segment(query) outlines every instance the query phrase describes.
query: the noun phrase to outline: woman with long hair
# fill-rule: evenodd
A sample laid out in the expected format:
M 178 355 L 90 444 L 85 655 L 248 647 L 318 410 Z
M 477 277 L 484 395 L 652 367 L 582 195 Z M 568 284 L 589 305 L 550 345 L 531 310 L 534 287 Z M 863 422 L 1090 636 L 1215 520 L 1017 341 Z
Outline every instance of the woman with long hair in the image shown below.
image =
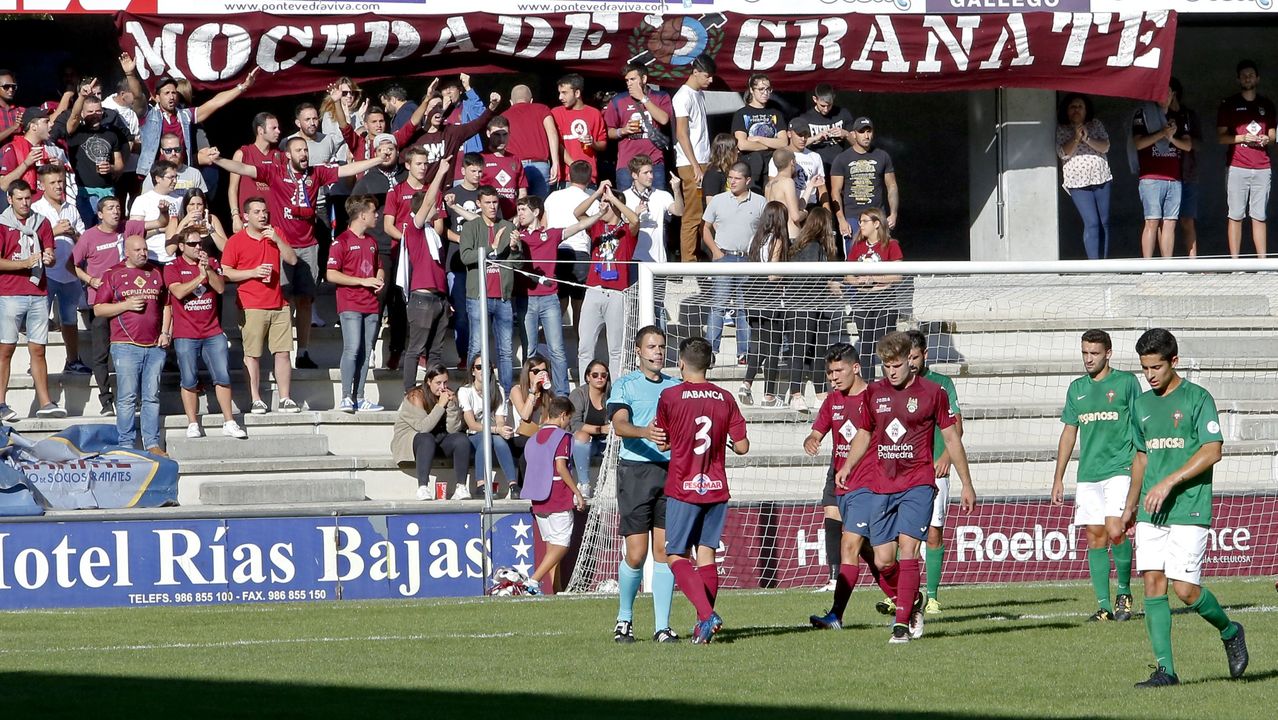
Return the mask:
M 364 113 L 368 106 L 368 100 L 362 100 L 362 92 L 357 82 L 350 77 L 341 77 L 334 83 L 339 93 L 340 101 L 335 101 L 332 95 L 326 94 L 321 102 L 319 109 L 322 134 L 342 138 L 341 125 L 338 118 L 340 112 L 352 128 L 357 129 L 362 126 Z M 351 160 L 351 149 L 343 145 L 335 159 L 340 162 L 347 162 Z
M 783 280 L 780 276 L 752 277 L 743 289 L 752 336 L 744 380 L 737 393 L 738 400 L 745 405 L 753 404 L 752 385 L 762 367 L 765 381 L 762 407 L 780 407 L 784 404 L 778 397 L 780 377 L 779 367 L 785 329 L 786 305 Z M 773 200 L 766 205 L 748 251 L 748 260 L 752 262 L 777 263 L 785 261 L 789 252 L 791 224 L 785 205 Z
M 711 142 L 709 162 L 702 181 L 702 193 L 706 205 L 712 197 L 727 190 L 727 175 L 731 168 L 739 159 L 739 152 L 735 138 L 730 133 L 718 133 Z
M 590 497 L 589 465 L 592 458 L 602 455 L 611 429 L 607 411 L 607 403 L 611 390 L 611 381 L 609 367 L 605 362 L 597 359 L 589 363 L 581 383 L 568 395 L 574 409 L 571 425 L 574 434 L 573 455 L 578 486 L 584 496 Z
M 465 480 L 471 464 L 471 445 L 464 433 L 462 416 L 457 398 L 448 385 L 448 368 L 436 362 L 427 367 L 423 382 L 407 392 L 398 412 L 391 446 L 393 458 L 401 465 L 415 463 L 418 487 L 416 496 L 418 500 L 431 500 L 430 473 L 437 452 L 441 450 L 452 458 L 454 477 L 448 481 L 445 497 L 452 499 L 465 499 L 469 497 Z
M 768 164 L 775 151 L 786 147 L 789 142 L 785 119 L 780 110 L 769 102 L 773 99 L 773 89 L 771 81 L 765 73 L 754 73 L 747 80 L 748 89 L 743 94 L 744 105 L 734 112 L 731 125 L 734 138 L 740 151 L 740 159 L 749 165 L 752 188 L 761 188 L 766 180 Z
M 1072 93 L 1065 97 L 1059 107 L 1056 140 L 1057 154 L 1062 163 L 1063 186 L 1081 216 L 1084 226 L 1083 243 L 1088 259 L 1102 259 L 1108 256 L 1110 194 L 1113 178 L 1107 155 L 1111 143 L 1103 124 L 1095 117 L 1091 99 L 1084 94 Z
M 484 463 L 483 440 L 483 420 L 486 413 L 491 413 L 492 452 L 506 479 L 506 487 L 514 486 L 518 480 L 517 467 L 509 441 L 516 433 L 507 421 L 506 400 L 494 369 L 490 371 L 488 401 L 483 400 L 483 369 L 480 357 L 476 356 L 470 363 L 472 381 L 458 390 L 458 400 L 474 456 L 474 480 L 471 491 L 473 496 L 480 497 L 484 494 L 483 484 L 488 477 Z M 505 497 L 499 486 L 494 497 Z
M 824 282 L 796 282 L 789 285 L 787 301 L 791 309 L 786 314 L 786 329 L 791 339 L 790 377 L 788 403 L 794 411 L 806 413 L 809 409 L 804 398 L 805 374 L 809 374 L 819 405 L 828 389 L 824 358 L 825 351 L 838 337 L 838 322 L 843 305 L 841 284 L 832 280 Z M 792 262 L 826 262 L 837 258 L 834 223 L 831 213 L 824 206 L 812 209 L 799 234 L 789 251 L 788 260 Z
M 539 355 L 531 355 L 527 359 L 521 369 L 518 381 L 512 388 L 510 394 L 510 401 L 513 412 L 512 420 L 514 425 L 524 422 L 539 426 L 547 422 L 550 402 L 556 397 L 550 376 L 548 359 Z M 521 479 L 527 469 L 522 455 L 528 439 L 522 435 L 516 434 L 511 440 L 519 459 L 519 471 Z M 516 480 L 510 484 L 509 496 L 513 499 L 519 498 Z
M 846 282 L 852 286 L 852 316 L 858 328 L 858 350 L 862 377 L 868 382 L 873 380 L 877 341 L 895 329 L 902 304 L 899 294 L 903 279 L 902 275 L 876 275 L 847 276 Z M 903 257 L 899 242 L 892 238 L 884 213 L 878 208 L 862 209 L 859 219 L 859 238 L 849 251 L 848 261 L 869 263 L 902 261 Z
M 201 249 L 208 253 L 211 257 L 219 258 L 226 244 L 228 237 L 219 218 L 211 213 L 206 193 L 198 188 L 191 188 L 186 191 L 181 204 L 180 214 L 181 218 L 177 225 L 175 237 L 181 237 L 187 228 L 194 228 L 200 231 L 203 244 Z

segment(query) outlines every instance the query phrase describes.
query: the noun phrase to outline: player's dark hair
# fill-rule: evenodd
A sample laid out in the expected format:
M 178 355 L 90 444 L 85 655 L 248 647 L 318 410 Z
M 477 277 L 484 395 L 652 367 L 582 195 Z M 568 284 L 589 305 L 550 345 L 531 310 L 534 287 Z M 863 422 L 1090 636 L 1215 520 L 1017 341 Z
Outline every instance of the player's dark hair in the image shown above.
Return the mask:
M 1106 331 L 1098 329 L 1089 329 L 1082 334 L 1081 338 L 1081 342 L 1086 343 L 1099 344 L 1103 346 L 1106 351 L 1112 350 L 1112 340 L 1110 335 Z
M 32 189 L 30 185 L 26 180 L 18 179 L 11 183 L 7 193 L 11 198 L 15 192 L 20 191 L 32 192 Z
M 535 195 L 530 195 L 518 198 L 516 202 L 516 206 L 526 206 L 539 218 L 544 217 L 544 204 L 543 199 Z
M 66 172 L 63 166 L 55 164 L 46 164 L 38 167 L 37 174 L 40 179 L 50 175 L 61 175 L 65 176 Z
M 1161 328 L 1154 328 L 1143 333 L 1136 343 L 1136 351 L 1139 356 L 1152 355 L 1157 355 L 1163 360 L 1168 361 L 1178 356 L 1178 344 L 1174 335 L 1168 330 Z
M 477 191 L 477 198 L 490 197 L 500 197 L 495 187 L 491 185 L 480 185 Z
M 153 182 L 157 182 L 170 170 L 177 172 L 178 168 L 176 164 L 165 160 L 155 161 L 150 170 L 149 174 Z
M 880 359 L 885 362 L 900 360 L 908 356 L 911 345 L 911 341 L 905 333 L 897 331 L 888 334 L 878 341 L 876 351 Z
M 730 165 L 729 172 L 736 172 L 742 175 L 746 180 L 750 180 L 752 175 L 749 164 L 743 161 L 738 161 Z
M 711 55 L 703 53 L 697 56 L 691 64 L 691 70 L 703 72 L 712 76 L 717 74 L 717 64 Z
M 482 167 L 486 164 L 483 156 L 479 153 L 470 152 L 465 154 L 463 157 L 463 167 Z
M 632 175 L 637 174 L 643 167 L 653 165 L 651 158 L 645 154 L 640 154 L 633 157 L 628 163 L 627 167 Z
M 459 77 L 452 77 L 443 81 L 439 87 L 439 91 L 450 90 L 464 91 L 464 85 Z
M 579 91 L 583 90 L 584 86 L 584 78 L 579 74 L 575 73 L 571 73 L 561 77 L 556 83 L 557 87 L 562 86 L 568 86 L 574 90 Z
M 577 160 L 570 164 L 569 171 L 569 178 L 571 183 L 575 184 L 586 185 L 590 183 L 592 172 L 591 166 L 587 161 L 581 160 Z
M 566 415 L 571 416 L 575 410 L 571 401 L 565 396 L 559 396 L 553 398 L 547 407 L 546 418 L 549 419 Z
M 260 129 L 264 129 L 268 120 L 275 119 L 277 117 L 268 112 L 259 112 L 253 117 L 252 126 L 255 132 Z
M 187 190 L 184 194 L 181 205 L 181 216 L 188 214 L 188 205 L 193 198 L 199 198 L 204 202 L 206 210 L 211 210 L 207 196 L 205 192 L 199 188 L 194 187 Z
M 376 209 L 377 203 L 375 199 L 368 195 L 352 195 L 346 201 L 344 207 L 348 217 L 352 218 L 356 217 L 359 213 L 369 208 Z
M 402 156 L 402 161 L 406 166 L 409 165 L 414 158 L 420 156 L 426 158 L 429 163 L 429 154 L 423 146 L 419 145 L 414 145 L 403 152 Z
M 297 120 L 305 110 L 316 110 L 318 114 L 318 110 L 314 104 L 310 102 L 304 102 L 297 105 L 294 112 L 294 119 Z
M 835 96 L 835 92 L 831 84 L 826 83 L 817 84 L 813 92 L 813 97 L 823 102 L 833 103 Z
M 16 76 L 12 70 L 6 69 L 0 69 L 0 77 L 4 77 L 7 76 L 16 80 Z
M 1085 108 L 1084 123 L 1090 122 L 1095 116 L 1094 106 L 1090 97 L 1084 94 L 1078 93 L 1070 93 L 1063 98 L 1058 107 L 1058 114 L 1057 119 L 1059 125 L 1071 125 L 1070 121 L 1068 117 L 1068 107 L 1076 100 L 1082 100 Z
M 926 353 L 928 347 L 926 334 L 917 329 L 911 329 L 904 332 L 910 341 L 912 348 L 920 350 Z
M 241 206 L 241 212 L 247 213 L 250 206 L 256 203 L 258 203 L 269 207 L 267 201 L 262 196 L 253 196 L 246 199 Z
M 113 195 L 109 195 L 103 197 L 99 199 L 98 203 L 99 213 L 103 204 L 110 202 L 113 202 L 121 206 L 121 209 L 123 209 L 123 204 L 119 197 Z
M 650 335 L 657 335 L 664 341 L 667 336 L 664 330 L 655 325 L 647 325 L 638 330 L 635 337 L 635 344 L 636 348 L 641 346 L 646 336 Z
M 365 122 L 367 122 L 368 117 L 372 115 L 379 115 L 385 118 L 386 112 L 380 105 L 374 105 L 369 107 L 365 114 Z
M 646 79 L 649 74 L 647 66 L 641 63 L 635 62 L 630 62 L 623 67 L 622 74 L 623 78 L 631 72 L 638 72 L 640 76 Z
M 710 343 L 702 337 L 688 337 L 681 342 L 679 348 L 679 357 L 689 371 L 698 372 L 703 372 L 709 367 L 713 356 L 713 352 Z
M 1251 69 L 1258 75 L 1260 74 L 1257 63 L 1250 59 L 1243 59 L 1238 62 L 1236 66 L 1236 75 L 1240 75 L 1244 70 Z
M 855 365 L 859 364 L 859 355 L 854 345 L 844 342 L 839 342 L 830 346 L 827 351 L 825 357 L 825 361 L 827 365 L 836 362 L 846 362 Z

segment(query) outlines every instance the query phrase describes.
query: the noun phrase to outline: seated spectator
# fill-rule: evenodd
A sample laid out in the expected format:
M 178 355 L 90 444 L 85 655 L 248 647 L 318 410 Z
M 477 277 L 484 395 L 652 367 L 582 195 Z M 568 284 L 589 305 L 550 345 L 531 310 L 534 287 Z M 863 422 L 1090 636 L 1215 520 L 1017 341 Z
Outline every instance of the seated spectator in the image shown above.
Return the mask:
M 859 332 L 858 347 L 862 377 L 868 382 L 873 380 L 877 341 L 889 332 L 895 331 L 901 303 L 893 290 L 903 281 L 903 275 L 865 275 L 848 277 L 847 282 L 852 285 L 852 315 Z M 884 212 L 878 208 L 866 208 L 860 214 L 858 240 L 852 246 L 848 260 L 852 262 L 890 262 L 903 260 L 900 244 L 891 237 Z
M 607 400 L 611 392 L 610 374 L 606 363 L 595 359 L 587 367 L 583 382 L 568 395 L 574 409 L 571 427 L 574 434 L 573 457 L 577 475 L 577 484 L 583 495 L 592 496 L 589 474 L 591 458 L 602 456 L 611 427 L 607 411 Z
M 550 405 L 547 419 L 528 442 L 526 454 L 528 461 L 529 485 L 533 488 L 545 488 L 545 493 L 538 492 L 532 503 L 532 510 L 541 536 L 546 545 L 542 560 L 525 586 L 531 594 L 540 594 L 540 582 L 548 576 L 551 587 L 555 587 L 557 566 L 567 554 L 573 533 L 574 517 L 573 510 L 584 511 L 586 506 L 584 498 L 574 479 L 571 454 L 572 437 L 568 430 L 571 422 L 572 406 L 566 398 L 555 398 Z
M 180 240 L 181 253 L 175 261 L 164 267 L 163 276 L 171 304 L 173 343 L 175 347 L 180 376 L 180 392 L 188 423 L 187 438 L 197 438 L 203 435 L 198 416 L 198 360 L 201 356 L 215 388 L 215 393 L 223 418 L 222 435 L 244 440 L 248 434 L 233 418 L 233 405 L 228 366 L 228 342 L 219 320 L 217 296 L 225 291 L 226 283 L 220 264 L 203 249 L 204 239 L 201 229 L 189 226 Z
M 423 383 L 407 392 L 400 407 L 394 428 L 391 449 L 395 461 L 401 465 L 415 464 L 418 486 L 416 497 L 419 501 L 431 500 L 430 473 L 437 452 L 441 450 L 451 458 L 454 471 L 454 478 L 447 482 L 444 498 L 465 499 L 469 496 L 465 479 L 471 463 L 471 445 L 462 430 L 464 426 L 457 397 L 448 386 L 448 369 L 441 364 L 428 366 Z
M 517 485 L 518 475 L 510 441 L 514 435 L 514 430 L 508 422 L 506 398 L 494 371 L 490 377 L 488 402 L 483 401 L 483 370 L 480 358 L 476 357 L 470 362 L 472 381 L 458 390 L 458 399 L 474 456 L 474 481 L 471 485 L 472 497 L 484 497 L 483 483 L 488 479 L 483 450 L 483 420 L 486 413 L 492 412 L 491 421 L 492 454 L 496 459 L 506 480 L 505 488 L 514 489 Z M 494 498 L 503 498 L 507 494 L 500 485 L 494 492 Z
M 786 313 L 802 312 L 802 308 L 787 306 L 784 296 L 784 279 L 779 276 L 751 277 L 742 291 L 746 296 L 747 318 L 752 331 L 752 343 L 748 354 L 745 378 L 737 394 L 738 400 L 744 405 L 753 405 L 752 386 L 762 367 L 765 381 L 762 407 L 783 407 L 783 402 L 778 398 L 780 375 L 780 362 L 784 340 L 784 322 Z M 766 204 L 746 257 L 751 262 L 779 263 L 786 260 L 795 223 L 789 222 L 785 206 L 779 202 L 773 201 Z

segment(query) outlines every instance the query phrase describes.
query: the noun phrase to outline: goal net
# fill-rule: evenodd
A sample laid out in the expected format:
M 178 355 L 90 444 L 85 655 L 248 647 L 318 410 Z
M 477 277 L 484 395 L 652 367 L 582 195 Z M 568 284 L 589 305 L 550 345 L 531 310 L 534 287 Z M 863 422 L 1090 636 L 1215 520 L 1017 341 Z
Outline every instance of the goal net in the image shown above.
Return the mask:
M 828 571 L 821 499 L 831 452 L 828 436 L 815 458 L 802 450 L 824 390 L 823 354 L 833 341 L 857 343 L 866 376 L 879 377 L 872 344 L 890 330 L 917 328 L 928 337 L 927 365 L 953 379 L 963 420 L 964 440 L 978 497 L 975 512 L 961 513 L 957 475 L 950 488 L 942 577 L 943 584 L 1086 579 L 1086 532 L 1073 524 L 1077 446 L 1065 477 L 1066 502 L 1055 506 L 1050 499 L 1066 388 L 1083 373 L 1079 336 L 1090 327 L 1108 331 L 1113 339 L 1112 367 L 1141 374 L 1134 343 L 1151 327 L 1169 328 L 1179 340 L 1180 376 L 1206 387 L 1215 397 L 1225 438 L 1224 459 L 1216 466 L 1214 512 L 1205 572 L 1211 576 L 1278 573 L 1278 475 L 1278 273 L 1207 272 L 1240 268 L 1224 261 L 1173 262 L 1106 261 L 1099 263 L 824 263 L 644 265 L 627 296 L 625 338 L 654 321 L 666 327 L 671 363 L 681 340 L 691 336 L 719 337 L 710 380 L 741 399 L 752 447 L 746 456 L 727 458 L 732 500 L 718 559 L 722 586 L 740 588 L 816 586 L 826 582 Z M 610 439 L 569 590 L 583 593 L 608 588 L 615 577 L 623 546 L 616 530 L 617 440 Z M 634 368 L 633 341 L 627 341 L 626 368 Z

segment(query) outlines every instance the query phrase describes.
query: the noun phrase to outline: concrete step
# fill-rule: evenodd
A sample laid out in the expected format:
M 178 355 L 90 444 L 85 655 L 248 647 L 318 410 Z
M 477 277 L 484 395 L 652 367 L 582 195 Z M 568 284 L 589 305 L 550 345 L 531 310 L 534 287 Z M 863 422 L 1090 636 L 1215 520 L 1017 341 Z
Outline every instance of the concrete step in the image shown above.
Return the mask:
M 356 478 L 331 478 L 329 479 L 222 481 L 207 482 L 201 485 L 199 495 L 200 505 L 257 505 L 291 503 L 332 503 L 365 500 L 364 482 Z
M 285 457 L 322 457 L 328 455 L 328 437 L 324 434 L 291 434 L 255 438 L 247 440 L 216 436 L 193 439 L 184 437 L 168 439 L 167 446 L 168 455 L 181 462 L 203 460 L 240 460 Z

